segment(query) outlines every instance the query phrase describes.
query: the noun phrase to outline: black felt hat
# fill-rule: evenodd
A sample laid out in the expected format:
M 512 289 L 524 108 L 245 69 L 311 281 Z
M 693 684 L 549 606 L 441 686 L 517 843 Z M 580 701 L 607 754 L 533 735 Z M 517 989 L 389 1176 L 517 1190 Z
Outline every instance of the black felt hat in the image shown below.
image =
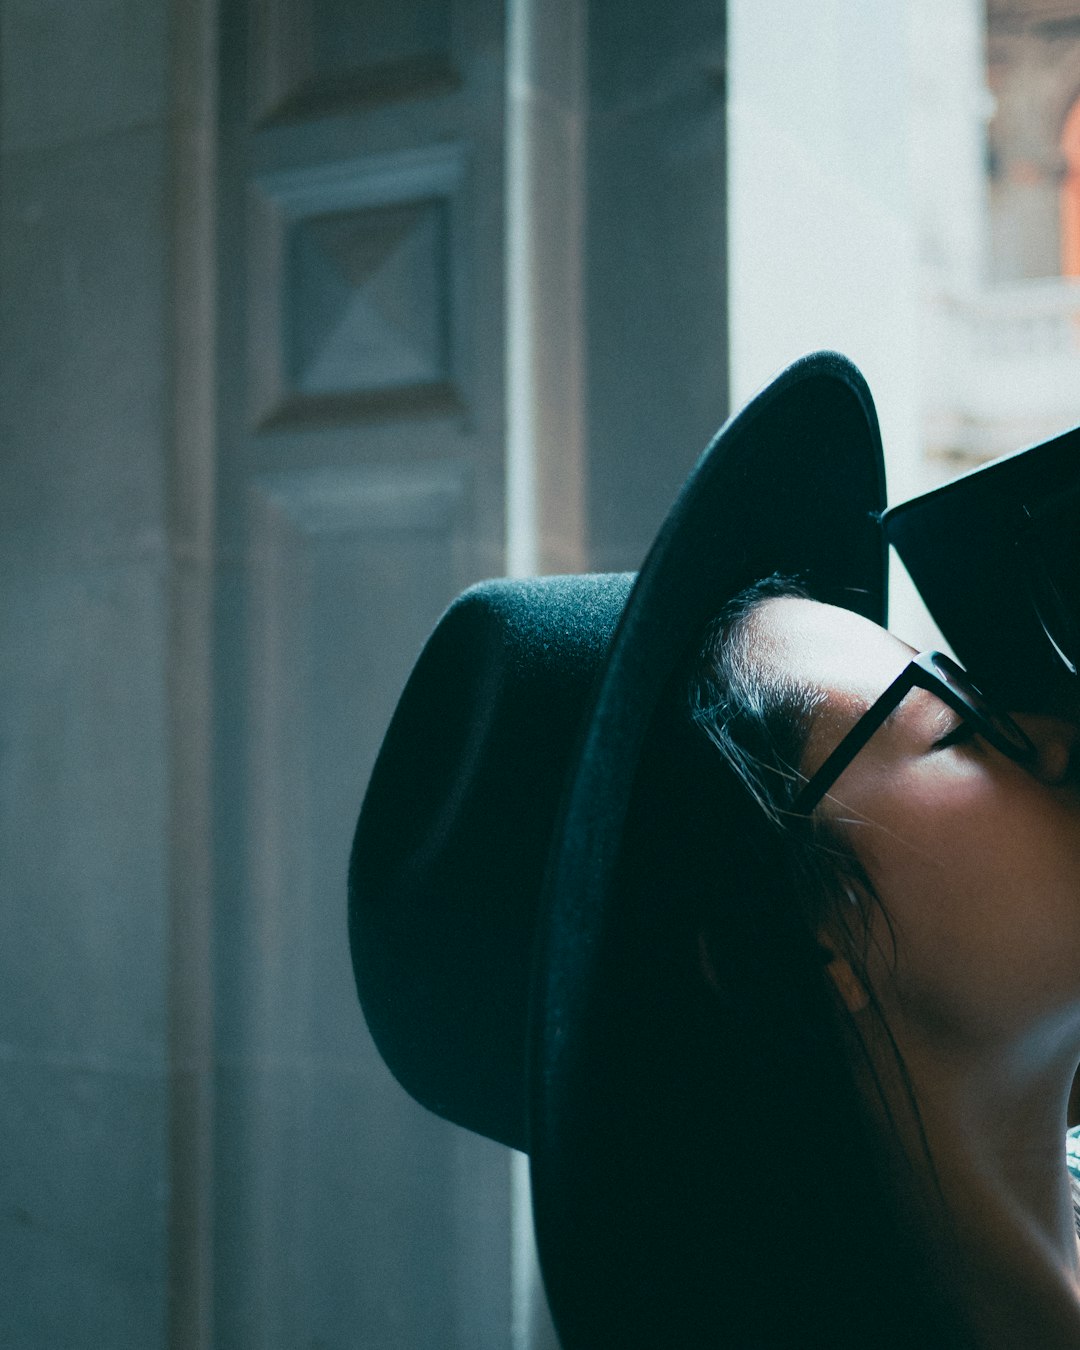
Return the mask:
M 416 664 L 380 751 L 358 822 L 350 868 L 350 941 L 361 1003 L 380 1051 L 406 1090 L 441 1116 L 530 1153 L 538 1243 L 548 1296 L 565 1347 L 690 1345 L 731 1316 L 731 1289 L 754 1269 L 753 1237 L 726 1224 L 738 1199 L 782 1204 L 785 1109 L 845 1089 L 800 1042 L 799 999 L 825 999 L 820 966 L 786 909 L 761 813 L 685 716 L 680 673 L 709 619 L 747 585 L 775 573 L 798 577 L 810 595 L 885 622 L 886 555 L 879 527 L 885 481 L 876 418 L 865 381 L 845 357 L 821 352 L 791 365 L 721 429 L 687 479 L 639 573 L 489 582 L 467 591 L 444 615 Z M 704 985 L 696 939 L 705 903 L 718 919 L 727 997 Z M 762 1297 L 754 1334 L 766 1334 L 768 1294 Z M 791 978 L 759 980 L 779 964 Z M 813 1148 L 813 1119 L 799 1126 Z
M 929 492 L 891 508 L 884 517 L 885 530 L 950 645 L 987 691 L 1014 708 L 1052 709 L 1076 699 L 1075 671 L 1080 649 L 1080 427 L 1044 442 L 993 460 Z

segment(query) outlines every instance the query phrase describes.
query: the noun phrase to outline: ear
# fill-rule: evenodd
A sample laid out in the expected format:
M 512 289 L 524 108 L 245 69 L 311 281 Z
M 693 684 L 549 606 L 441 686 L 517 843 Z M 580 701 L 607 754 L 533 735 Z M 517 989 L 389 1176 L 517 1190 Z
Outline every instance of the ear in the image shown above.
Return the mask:
M 834 951 L 830 945 L 826 943 L 825 948 L 832 953 L 825 968 L 849 1013 L 855 1015 L 865 1010 L 869 1004 L 869 995 L 865 986 L 855 973 L 847 959 Z

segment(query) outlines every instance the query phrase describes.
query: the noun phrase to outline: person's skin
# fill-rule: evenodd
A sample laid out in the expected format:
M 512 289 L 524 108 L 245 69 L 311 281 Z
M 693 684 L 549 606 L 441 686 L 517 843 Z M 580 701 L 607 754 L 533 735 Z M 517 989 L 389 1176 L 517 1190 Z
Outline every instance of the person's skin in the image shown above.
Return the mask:
M 1076 771 L 1078 728 L 1062 720 L 1018 718 L 1040 750 L 1038 769 L 1029 772 L 962 729 L 960 718 L 930 692 L 914 689 L 847 767 L 816 811 L 831 818 L 855 850 L 892 922 L 875 909 L 867 957 L 868 978 L 909 1073 L 948 1212 L 965 1254 L 968 1298 L 988 1346 L 1080 1346 L 1080 1257 L 1064 1148 L 1068 1094 L 1080 1060 L 1080 785 Z M 755 651 L 778 672 L 826 695 L 813 721 L 801 771 L 809 775 L 910 659 L 914 649 L 854 613 L 806 600 L 781 597 L 763 602 L 750 621 Z M 838 953 L 828 968 L 886 1083 L 896 1061 L 875 1029 L 871 999 L 847 961 Z M 920 1149 L 911 1137 L 905 1143 L 917 1164 Z M 903 1119 L 899 1092 L 894 1119 Z

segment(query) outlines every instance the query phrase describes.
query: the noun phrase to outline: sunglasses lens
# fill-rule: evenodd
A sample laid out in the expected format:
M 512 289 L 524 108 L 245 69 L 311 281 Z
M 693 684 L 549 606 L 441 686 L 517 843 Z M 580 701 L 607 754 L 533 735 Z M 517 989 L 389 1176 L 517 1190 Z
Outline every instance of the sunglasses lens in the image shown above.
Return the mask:
M 990 704 L 961 667 L 947 657 L 937 653 L 933 662 L 935 672 L 951 690 L 969 709 L 978 728 L 1005 753 L 1018 760 L 1025 761 L 1032 758 L 1034 751 L 1031 741 L 1013 719 Z
M 1030 513 L 1029 523 L 1021 533 L 1017 545 L 1024 563 L 1030 595 L 1039 621 L 1058 656 L 1072 673 L 1076 675 L 1080 657 L 1080 484 Z
M 1078 638 L 1077 615 L 1080 611 L 1080 584 L 1076 577 L 1070 577 L 1062 565 L 1053 570 L 1045 569 L 1041 576 L 1036 577 L 1032 585 L 1032 598 L 1039 621 L 1055 650 L 1072 674 L 1076 674 L 1080 655 L 1080 642 Z M 1072 566 L 1080 567 L 1080 558 Z

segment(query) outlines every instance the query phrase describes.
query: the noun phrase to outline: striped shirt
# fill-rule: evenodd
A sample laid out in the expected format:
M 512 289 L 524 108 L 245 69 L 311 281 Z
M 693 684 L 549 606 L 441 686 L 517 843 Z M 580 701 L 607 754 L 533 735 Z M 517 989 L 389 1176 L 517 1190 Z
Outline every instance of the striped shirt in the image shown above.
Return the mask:
M 1066 1159 L 1072 1185 L 1074 1214 L 1076 1219 L 1078 1233 L 1080 1233 L 1080 1125 L 1067 1131 L 1066 1140 Z

